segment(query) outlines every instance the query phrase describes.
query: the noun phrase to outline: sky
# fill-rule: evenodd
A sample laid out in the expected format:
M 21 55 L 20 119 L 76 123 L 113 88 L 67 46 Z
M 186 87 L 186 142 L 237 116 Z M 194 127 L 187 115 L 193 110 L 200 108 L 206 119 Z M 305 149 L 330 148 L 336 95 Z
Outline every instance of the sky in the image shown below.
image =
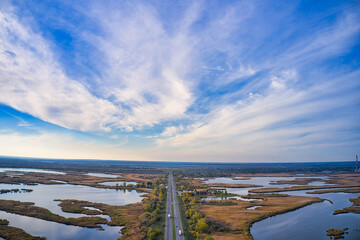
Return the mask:
M 279 162 L 346 161 L 353 160 L 360 151 L 360 2 L 355 0 L 284 1 L 280 0 L 268 1 L 183 1 L 126 1 L 70 1 L 66 0 L 38 1 L 4 1 L 0 2 L 0 155 L 45 158 L 216 162 Z

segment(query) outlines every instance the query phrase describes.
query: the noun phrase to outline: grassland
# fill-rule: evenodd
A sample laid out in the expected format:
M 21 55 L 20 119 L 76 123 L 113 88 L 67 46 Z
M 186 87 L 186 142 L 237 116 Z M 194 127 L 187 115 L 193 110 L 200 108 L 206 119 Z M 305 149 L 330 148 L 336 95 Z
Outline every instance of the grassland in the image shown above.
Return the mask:
M 294 196 L 287 196 L 285 197 L 266 197 L 261 203 L 262 207 L 251 210 L 246 209 L 249 207 L 259 205 L 259 202 L 250 203 L 245 201 L 231 200 L 234 204 L 225 206 L 221 205 L 215 205 L 203 204 L 197 205 L 200 211 L 212 225 L 217 226 L 211 236 L 215 239 L 238 239 L 251 240 L 253 239 L 250 233 L 250 228 L 253 223 L 275 215 L 288 212 L 315 203 L 324 201 L 318 198 Z M 216 231 L 216 229 L 221 229 L 221 231 Z

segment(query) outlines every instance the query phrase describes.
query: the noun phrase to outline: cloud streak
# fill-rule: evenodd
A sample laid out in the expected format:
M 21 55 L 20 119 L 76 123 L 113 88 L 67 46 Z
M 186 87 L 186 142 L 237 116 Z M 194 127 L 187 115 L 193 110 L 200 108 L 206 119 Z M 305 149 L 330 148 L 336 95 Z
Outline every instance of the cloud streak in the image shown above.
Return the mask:
M 120 148 L 130 156 L 125 147 L 138 145 L 136 158 L 192 160 L 224 157 L 228 161 L 260 160 L 267 156 L 275 161 L 281 154 L 282 160 L 294 159 L 298 160 L 332 155 L 331 146 L 340 149 L 334 158 L 340 160 L 340 152 L 351 153 L 359 141 L 360 101 L 359 65 L 354 53 L 359 44 L 360 24 L 359 7 L 346 3 L 325 3 L 321 15 L 309 5 L 302 13 L 303 3 L 296 5 L 283 2 L 276 5 L 255 1 L 240 1 L 233 3 L 199 1 L 159 5 L 153 2 L 104 2 L 91 1 L 87 4 L 55 2 L 55 6 L 41 5 L 56 13 L 56 9 L 70 9 L 75 17 L 67 19 L 64 15 L 49 14 L 46 25 L 40 21 L 41 16 L 32 5 L 3 4 L 0 8 L 0 98 L 1 103 L 45 121 L 68 129 L 90 132 L 96 136 L 122 141 L 121 136 L 130 136 L 129 140 Z M 69 43 L 50 36 L 60 30 L 68 35 Z M 146 142 L 146 147 L 136 142 L 140 138 Z M 120 154 L 114 147 L 110 147 L 113 155 Z M 78 27 L 75 22 L 76 16 L 81 16 Z M 25 12 L 26 18 L 20 16 Z

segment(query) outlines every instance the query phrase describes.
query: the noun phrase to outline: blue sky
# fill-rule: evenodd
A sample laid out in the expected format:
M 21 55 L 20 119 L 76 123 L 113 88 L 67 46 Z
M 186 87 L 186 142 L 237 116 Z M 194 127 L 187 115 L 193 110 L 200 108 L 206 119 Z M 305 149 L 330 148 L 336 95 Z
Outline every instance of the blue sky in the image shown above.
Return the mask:
M 0 155 L 55 158 L 189 161 L 256 162 L 335 161 L 352 160 L 360 151 L 360 7 L 358 1 L 123 1 L 29 1 L 0 1 Z

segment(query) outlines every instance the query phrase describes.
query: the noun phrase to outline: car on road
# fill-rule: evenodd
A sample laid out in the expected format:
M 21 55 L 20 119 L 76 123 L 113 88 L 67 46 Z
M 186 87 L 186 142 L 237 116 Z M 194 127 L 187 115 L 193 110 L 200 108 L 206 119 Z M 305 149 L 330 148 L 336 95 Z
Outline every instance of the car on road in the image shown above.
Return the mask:
M 180 237 L 182 235 L 182 231 L 180 229 L 178 233 L 179 235 Z

